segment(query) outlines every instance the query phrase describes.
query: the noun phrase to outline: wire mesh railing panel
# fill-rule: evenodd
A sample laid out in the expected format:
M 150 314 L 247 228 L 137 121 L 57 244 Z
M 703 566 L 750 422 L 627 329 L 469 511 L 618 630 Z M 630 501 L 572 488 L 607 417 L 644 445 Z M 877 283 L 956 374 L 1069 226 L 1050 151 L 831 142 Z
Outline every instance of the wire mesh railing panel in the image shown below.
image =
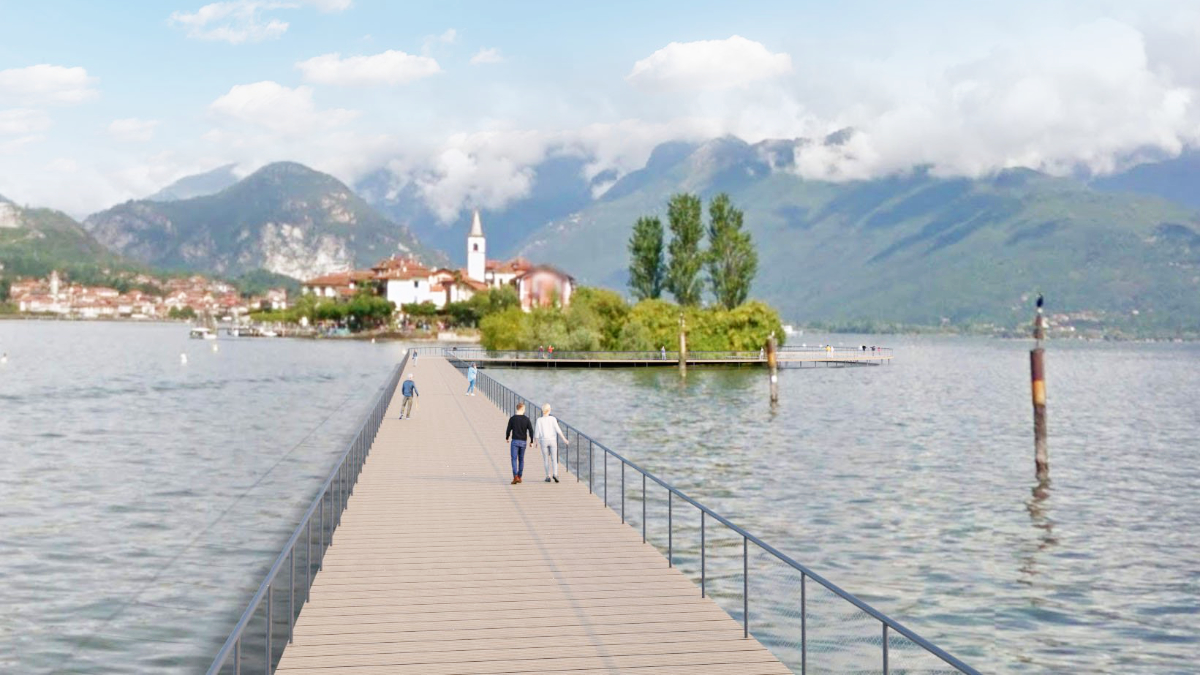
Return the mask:
M 747 549 L 748 593 L 752 601 L 750 605 L 751 633 L 778 658 L 794 672 L 799 673 L 804 672 L 805 621 L 802 615 L 806 583 L 802 573 L 756 545 L 750 544 Z
M 806 630 L 807 673 L 880 673 L 883 669 L 882 623 L 821 585 L 810 580 L 806 584 L 805 622 Z
M 748 561 L 743 560 L 743 537 L 739 534 L 711 518 L 705 518 L 704 573 L 704 593 L 741 624 L 744 616 L 745 581 L 744 568 Z M 755 570 L 751 569 L 749 578 L 754 579 Z M 760 599 L 756 598 L 755 610 Z
M 889 665 L 889 675 L 959 675 L 959 671 L 905 636 L 889 631 L 888 639 Z

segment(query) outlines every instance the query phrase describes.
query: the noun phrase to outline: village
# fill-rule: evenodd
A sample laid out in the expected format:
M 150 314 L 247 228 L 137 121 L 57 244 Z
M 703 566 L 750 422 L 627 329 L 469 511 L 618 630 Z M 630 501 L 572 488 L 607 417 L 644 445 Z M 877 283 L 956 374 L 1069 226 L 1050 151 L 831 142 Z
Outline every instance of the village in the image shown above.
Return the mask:
M 271 289 L 261 296 L 243 297 L 232 284 L 198 275 L 166 279 L 139 273 L 121 281 L 125 292 L 109 286 L 91 286 L 65 280 L 54 270 L 46 279 L 22 278 L 12 282 L 9 291 L 11 301 L 19 313 L 24 314 L 86 319 L 123 319 L 146 320 L 187 319 L 199 316 L 210 316 L 234 321 L 260 309 L 282 309 L 288 306 L 287 289 Z
M 507 261 L 489 260 L 486 255 L 486 241 L 479 212 L 475 210 L 467 240 L 467 265 L 466 269 L 430 268 L 410 257 L 395 256 L 381 261 L 369 269 L 332 273 L 305 281 L 302 286 L 302 293 L 326 299 L 349 298 L 366 289 L 385 298 L 401 311 L 405 306 L 429 304 L 441 310 L 452 303 L 464 302 L 479 292 L 511 286 L 515 289 L 523 310 L 556 305 L 568 307 L 575 285 L 574 278 L 551 265 L 535 265 L 520 257 Z
M 489 260 L 486 256 L 486 242 L 479 213 L 475 211 L 467 241 L 467 268 L 459 269 L 425 266 L 413 257 L 395 256 L 380 261 L 369 269 L 334 272 L 301 282 L 301 294 L 325 302 L 347 302 L 364 293 L 386 299 L 393 307 L 391 320 L 402 326 L 408 318 L 403 308 L 413 306 L 441 310 L 453 303 L 463 303 L 479 292 L 512 286 L 524 310 L 553 305 L 567 307 L 576 284 L 574 278 L 549 265 L 534 265 L 521 258 L 505 261 Z M 120 287 L 87 285 L 66 279 L 55 270 L 46 278 L 17 278 L 9 288 L 10 303 L 19 314 L 81 319 L 182 320 L 198 319 L 239 324 L 249 323 L 252 314 L 285 310 L 292 306 L 286 288 L 271 289 L 260 295 L 243 295 L 234 284 L 198 275 L 175 278 L 162 278 L 147 274 L 129 274 L 120 278 Z

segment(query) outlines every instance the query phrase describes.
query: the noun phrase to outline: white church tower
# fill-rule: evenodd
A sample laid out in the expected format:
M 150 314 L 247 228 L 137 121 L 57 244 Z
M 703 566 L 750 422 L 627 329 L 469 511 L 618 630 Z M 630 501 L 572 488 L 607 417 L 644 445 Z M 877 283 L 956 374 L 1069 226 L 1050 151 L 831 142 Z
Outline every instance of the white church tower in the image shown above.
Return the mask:
M 467 267 L 468 277 L 480 282 L 485 282 L 486 258 L 486 243 L 482 228 L 479 211 L 476 209 L 473 213 L 471 228 L 467 238 Z

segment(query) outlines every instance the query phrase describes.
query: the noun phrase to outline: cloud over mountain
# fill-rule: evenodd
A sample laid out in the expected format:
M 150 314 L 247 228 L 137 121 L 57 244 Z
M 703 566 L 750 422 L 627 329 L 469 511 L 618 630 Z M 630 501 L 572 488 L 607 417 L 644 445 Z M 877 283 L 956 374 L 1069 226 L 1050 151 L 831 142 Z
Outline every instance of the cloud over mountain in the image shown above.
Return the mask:
M 785 53 L 773 53 L 761 43 L 735 35 L 723 40 L 708 40 L 682 43 L 673 42 L 635 63 L 626 80 L 636 86 L 647 90 L 658 91 L 721 89 L 743 86 L 753 82 L 775 78 L 792 72 L 792 57 Z

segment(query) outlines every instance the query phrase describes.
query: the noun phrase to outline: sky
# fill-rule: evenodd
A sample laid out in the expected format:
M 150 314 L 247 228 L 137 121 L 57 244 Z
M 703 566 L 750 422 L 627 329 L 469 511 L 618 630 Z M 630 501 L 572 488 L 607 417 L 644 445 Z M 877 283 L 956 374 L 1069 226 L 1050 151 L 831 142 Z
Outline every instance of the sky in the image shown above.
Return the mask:
M 385 2 L 381 0 L 167 0 L 116 3 L 0 0 L 0 194 L 19 203 L 61 209 L 77 217 L 152 193 L 176 179 L 232 162 L 243 175 L 271 161 L 297 160 L 350 183 L 381 166 L 392 170 L 397 186 L 414 182 L 430 207 L 448 222 L 472 207 L 498 208 L 529 191 L 533 165 L 556 153 L 586 157 L 588 174 L 635 171 L 658 143 L 675 139 L 700 140 L 731 134 L 752 142 L 768 138 L 817 138 L 847 126 L 856 130 L 847 144 L 802 152 L 795 170 L 810 179 L 857 180 L 928 165 L 942 175 L 978 175 L 1020 165 L 1058 174 L 1109 173 L 1149 157 L 1169 157 L 1200 143 L 1200 0 L 962 2 L 949 0 L 675 2 Z

